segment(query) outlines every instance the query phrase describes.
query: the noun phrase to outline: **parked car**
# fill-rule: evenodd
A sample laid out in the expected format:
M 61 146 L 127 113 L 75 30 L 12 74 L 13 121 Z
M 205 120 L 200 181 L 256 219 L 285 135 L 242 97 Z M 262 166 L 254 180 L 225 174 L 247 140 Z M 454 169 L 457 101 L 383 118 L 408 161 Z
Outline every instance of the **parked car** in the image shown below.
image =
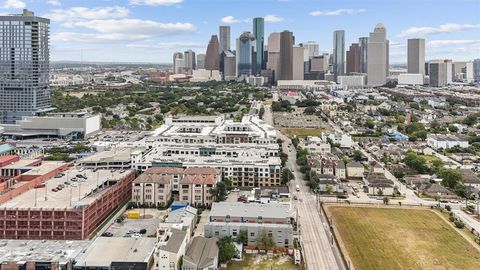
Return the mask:
M 110 232 L 105 232 L 101 234 L 101 236 L 106 237 L 111 237 L 114 235 Z

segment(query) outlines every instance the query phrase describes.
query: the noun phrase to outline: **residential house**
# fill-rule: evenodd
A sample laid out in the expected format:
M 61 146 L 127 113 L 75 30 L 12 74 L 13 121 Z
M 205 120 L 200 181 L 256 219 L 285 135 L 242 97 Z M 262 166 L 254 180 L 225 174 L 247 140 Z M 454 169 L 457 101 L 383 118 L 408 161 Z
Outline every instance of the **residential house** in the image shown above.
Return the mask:
M 468 139 L 466 137 L 462 136 L 449 135 L 433 134 L 428 134 L 427 137 L 427 142 L 428 146 L 429 146 L 436 150 L 441 149 L 449 149 L 457 146 L 461 148 L 467 148 L 469 145 Z
M 183 258 L 182 270 L 218 270 L 218 263 L 219 249 L 217 243 L 218 239 L 213 237 L 214 238 L 207 238 L 199 236 L 193 238 Z
M 480 189 L 480 179 L 472 170 L 468 169 L 460 169 L 458 170 L 463 176 L 463 181 L 464 185 L 469 186 L 476 187 L 474 188 Z
M 157 236 L 158 241 L 155 250 L 154 256 L 154 260 L 155 270 L 162 270 L 166 269 L 171 270 L 179 270 L 181 265 L 180 260 L 185 253 L 187 245 L 187 231 L 175 229 L 166 230 L 163 235 Z
M 161 205 L 166 206 L 171 200 L 173 179 L 172 175 L 163 175 L 158 172 L 157 168 L 149 168 L 142 174 L 133 181 L 132 186 L 132 202 L 139 204 L 157 205 Z
M 368 187 L 369 194 L 373 195 L 377 195 L 380 193 L 385 196 L 385 195 L 388 196 L 393 195 L 394 191 L 394 184 L 392 180 L 386 178 L 383 172 L 381 173 L 372 173 L 368 175 L 365 179 L 365 181 Z

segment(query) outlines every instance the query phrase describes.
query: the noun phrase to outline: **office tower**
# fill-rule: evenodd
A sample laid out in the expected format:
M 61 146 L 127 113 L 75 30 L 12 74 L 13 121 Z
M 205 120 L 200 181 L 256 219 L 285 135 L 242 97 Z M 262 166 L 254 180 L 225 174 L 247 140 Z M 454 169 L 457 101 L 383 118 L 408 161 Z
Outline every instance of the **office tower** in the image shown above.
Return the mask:
M 386 29 L 383 24 L 380 23 L 375 26 L 374 31 L 370 33 L 368 41 L 367 56 L 367 77 L 368 85 L 373 86 L 380 86 L 385 84 L 388 71 L 388 48 L 386 37 Z
M 255 38 L 255 61 L 254 70 L 255 74 L 260 74 L 260 71 L 265 68 L 264 57 L 264 18 L 262 17 L 258 17 L 253 19 L 253 34 Z
M 445 70 L 445 84 L 451 84 L 453 81 L 453 65 L 452 60 L 448 59 L 446 59 L 444 60 L 445 66 L 444 64 Z
M 310 59 L 310 71 L 313 72 L 327 72 L 329 69 L 329 62 L 328 64 L 329 58 L 329 54 L 323 54 L 323 55 L 312 57 L 314 58 Z
M 360 71 L 361 50 L 359 44 L 357 43 L 352 43 L 348 50 L 346 54 L 347 63 L 346 68 L 346 73 L 348 74 L 355 73 L 359 73 Z
M 211 39 L 208 45 L 205 58 L 205 69 L 208 70 L 219 70 L 219 43 L 217 35 L 212 35 Z
M 335 77 L 335 81 L 338 75 L 339 76 L 340 76 L 344 74 L 345 68 L 345 31 L 343 30 L 335 30 L 333 36 L 333 70 Z
M 473 60 L 473 68 L 474 76 L 474 80 L 478 82 L 479 80 L 480 82 L 480 58 Z
M 267 49 L 268 53 L 267 70 L 269 70 L 273 71 L 273 80 L 276 81 L 277 79 L 278 73 L 278 69 L 280 50 L 280 33 L 276 32 L 274 32 L 269 35 L 268 40 L 268 44 Z
M 186 69 L 189 74 L 190 74 L 193 72 L 191 71 L 196 69 L 196 61 L 195 52 L 192 51 L 192 50 L 188 50 L 184 52 L 185 66 Z
M 243 75 L 248 76 L 253 74 L 253 65 L 254 65 L 252 52 L 254 52 L 252 48 L 255 40 L 255 38 L 251 32 L 243 32 L 237 40 L 237 73 L 239 77 Z
M 234 53 L 232 51 L 228 50 L 229 51 L 223 51 L 220 57 L 221 61 L 221 65 L 222 69 L 223 79 L 227 81 L 234 80 L 236 79 L 236 57 Z
M 205 59 L 206 55 L 204 54 L 198 54 L 197 57 L 197 61 L 196 68 L 199 69 L 204 69 L 205 67 Z
M 309 42 L 299 44 L 304 48 L 304 68 L 306 73 L 310 71 L 310 59 L 312 59 L 314 57 L 319 55 L 319 44 L 313 41 L 307 41 Z
M 408 39 L 407 44 L 407 72 L 415 74 L 421 74 L 425 75 L 425 39 Z
M 367 73 L 367 61 L 368 43 L 368 37 L 361 37 L 359 38 L 360 54 L 360 73 Z
M 445 86 L 446 82 L 446 65 L 444 60 L 431 60 L 433 61 L 429 61 L 429 67 L 428 65 L 430 80 L 430 86 L 435 87 L 441 87 Z
M 230 50 L 230 26 L 220 26 L 219 29 L 219 39 L 220 53 L 224 51 L 226 51 Z
M 303 80 L 304 78 L 304 47 L 298 46 L 293 46 L 292 51 L 293 54 L 292 59 L 292 79 L 295 80 Z
M 474 72 L 474 62 L 470 61 L 469 60 L 466 64 L 465 68 L 462 70 L 465 75 L 465 79 L 467 83 L 471 83 L 474 82 L 475 78 Z
M 23 116 L 30 116 L 50 110 L 49 63 L 49 19 L 38 17 L 32 12 L 25 9 L 22 14 L 18 14 L 6 16 L 0 16 L 1 31 L 0 33 L 2 41 L 0 45 L 0 123 L 13 124 L 16 120 L 20 120 Z
M 293 63 L 293 33 L 286 30 L 280 33 L 280 50 L 278 70 L 278 80 L 292 80 L 293 74 L 293 69 L 292 71 Z
M 183 68 L 185 64 L 184 58 L 184 54 L 180 52 L 175 52 L 173 55 L 173 70 L 174 74 L 176 74 L 180 73 L 180 68 Z

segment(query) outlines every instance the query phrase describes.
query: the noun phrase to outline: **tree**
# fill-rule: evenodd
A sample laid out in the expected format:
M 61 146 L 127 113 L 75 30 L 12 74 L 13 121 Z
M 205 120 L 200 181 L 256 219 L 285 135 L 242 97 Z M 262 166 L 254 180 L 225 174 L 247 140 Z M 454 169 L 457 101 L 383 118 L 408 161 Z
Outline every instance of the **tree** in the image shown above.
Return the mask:
M 262 119 L 263 119 L 263 116 L 265 112 L 265 109 L 263 105 L 260 109 L 259 114 L 259 118 Z
M 426 162 L 425 158 L 421 157 L 416 154 L 412 152 L 409 152 L 406 157 L 405 156 L 404 162 L 407 166 L 416 171 L 419 173 L 424 173 L 428 171 L 428 167 L 426 166 Z
M 268 250 L 272 249 L 275 245 L 275 243 L 271 234 L 267 234 L 265 230 L 263 230 L 258 234 L 257 239 L 257 248 L 260 250 Z
M 353 159 L 356 161 L 361 161 L 363 159 L 363 155 L 361 151 L 359 150 L 354 150 L 353 153 Z
M 226 184 L 222 181 L 218 183 L 217 183 L 216 187 L 212 188 L 210 191 L 211 195 L 214 197 L 216 202 L 224 201 L 226 199 L 227 193 L 227 188 Z
M 326 194 L 331 194 L 333 191 L 333 186 L 329 184 L 328 185 L 327 183 L 326 188 L 325 190 Z
M 219 262 L 224 263 L 229 261 L 237 255 L 237 251 L 232 239 L 231 236 L 225 236 L 227 237 L 220 238 L 218 242 L 217 243 L 219 250 Z
M 311 115 L 315 114 L 316 110 L 315 107 L 307 107 L 306 109 L 305 107 L 304 114 Z
M 294 178 L 294 176 L 291 170 L 287 168 L 284 168 L 282 171 L 282 185 L 285 185 Z
M 434 159 L 431 163 L 432 169 L 435 173 L 439 173 L 440 169 L 442 168 L 444 164 L 442 160 L 438 159 Z
M 463 175 L 459 172 L 453 169 L 443 168 L 439 170 L 439 175 L 442 180 L 442 185 L 446 186 L 444 187 L 454 188 L 457 184 L 462 182 L 463 180 Z
M 453 125 L 449 125 L 448 128 L 449 131 L 453 133 L 457 133 L 459 130 L 457 126 Z
M 388 197 L 384 197 L 383 199 L 383 203 L 386 205 L 390 204 L 389 203 L 389 198 Z
M 379 196 L 383 196 L 383 190 L 379 188 L 378 187 L 377 194 Z
M 365 123 L 365 127 L 370 128 L 368 129 L 373 129 L 375 127 L 375 123 L 372 119 L 368 119 Z
M 248 244 L 248 231 L 244 229 L 240 229 L 237 235 L 236 242 L 239 243 L 246 245 Z

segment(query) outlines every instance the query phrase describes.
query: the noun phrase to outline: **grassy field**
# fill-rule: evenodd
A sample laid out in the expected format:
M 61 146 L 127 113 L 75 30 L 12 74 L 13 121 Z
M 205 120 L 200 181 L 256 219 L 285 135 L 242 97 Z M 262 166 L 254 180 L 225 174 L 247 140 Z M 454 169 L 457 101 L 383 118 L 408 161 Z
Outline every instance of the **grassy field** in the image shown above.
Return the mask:
M 334 226 L 339 234 L 347 254 L 357 270 L 419 269 L 480 269 L 480 251 L 467 242 L 458 232 L 433 212 L 429 210 L 344 207 L 329 207 L 327 211 L 333 218 Z
M 226 270 L 268 270 L 272 269 L 279 270 L 296 270 L 300 269 L 295 265 L 290 257 L 279 257 L 277 256 L 272 259 L 269 259 L 265 256 L 244 255 L 243 260 L 241 261 L 234 261 L 229 264 Z
M 280 131 L 287 136 L 291 138 L 295 136 L 299 137 L 316 136 L 320 136 L 321 133 L 325 131 L 325 129 L 319 128 L 281 128 Z

